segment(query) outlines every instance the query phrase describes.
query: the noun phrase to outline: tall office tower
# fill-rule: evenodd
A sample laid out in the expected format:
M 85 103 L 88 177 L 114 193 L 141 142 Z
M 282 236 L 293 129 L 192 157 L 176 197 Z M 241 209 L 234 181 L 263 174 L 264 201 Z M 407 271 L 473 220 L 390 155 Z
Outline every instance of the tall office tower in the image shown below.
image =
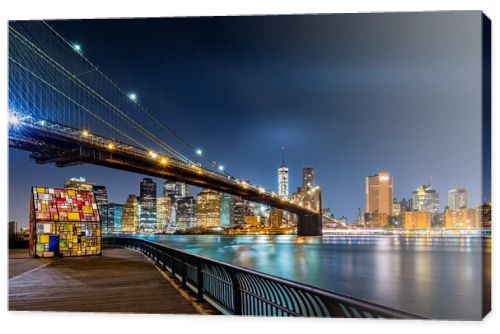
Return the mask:
M 356 224 L 359 226 L 364 226 L 365 222 L 365 211 L 360 208 L 358 208 L 358 210 L 356 220 Z
M 399 216 L 401 214 L 402 210 L 401 205 L 397 200 L 395 197 L 393 201 L 392 214 L 390 215 L 395 216 Z
M 171 203 L 172 203 L 171 207 L 169 223 L 170 226 L 177 226 L 177 211 L 178 207 L 177 202 L 182 198 L 191 196 L 189 189 L 187 185 L 183 183 L 166 180 L 163 186 L 163 195 L 171 197 Z
M 140 185 L 139 210 L 139 231 L 147 231 L 149 232 L 157 230 L 156 207 L 156 183 L 150 178 L 144 178 Z
M 312 167 L 304 167 L 303 170 L 303 187 L 314 187 L 315 185 L 315 175 L 314 168 Z
M 289 194 L 289 172 L 288 168 L 285 164 L 284 157 L 284 148 L 282 148 L 282 163 L 280 168 L 278 168 L 278 194 L 279 196 L 287 198 Z
M 232 210 L 232 204 L 233 200 L 231 195 L 223 193 L 222 192 L 220 199 L 220 226 L 223 227 L 229 227 L 232 223 L 232 216 L 231 218 Z
M 196 225 L 196 200 L 191 196 L 186 196 L 188 197 L 183 197 L 178 200 L 177 203 L 176 227 L 180 229 L 195 227 Z
M 179 198 L 186 197 L 190 196 L 188 185 L 185 184 L 180 182 L 175 182 L 166 180 L 164 183 L 163 188 L 163 194 L 164 196 L 168 196 L 172 198 L 173 202 L 176 202 Z
M 171 198 L 168 196 L 161 196 L 156 199 L 156 213 L 157 229 L 160 230 L 165 230 L 169 224 L 170 220 L 170 214 L 172 206 Z
M 452 210 L 458 209 L 461 208 L 466 208 L 467 206 L 467 193 L 466 189 L 462 188 L 457 188 L 459 189 L 453 189 L 448 192 L 448 208 Z
M 233 197 L 232 210 L 232 225 L 240 225 L 245 223 L 245 218 L 247 211 L 247 202 L 240 197 Z
M 393 179 L 391 175 L 387 172 L 381 172 L 377 174 L 366 178 L 366 212 L 371 214 L 376 213 L 386 215 L 392 215 L 393 191 Z
M 111 203 L 101 205 L 100 215 L 101 215 L 105 218 L 101 220 L 101 228 L 103 232 L 121 232 L 121 220 L 123 213 L 124 205 L 121 204 Z
M 439 209 L 439 195 L 436 190 L 431 187 L 431 185 L 421 185 L 417 190 L 413 191 L 412 196 L 413 194 L 413 210 L 418 211 L 427 211 L 433 213 L 437 213 Z
M 134 232 L 138 230 L 139 221 L 138 208 L 138 203 L 137 196 L 133 195 L 129 195 L 126 202 L 124 206 L 121 222 L 121 231 L 126 232 Z
M 210 228 L 211 227 L 220 227 L 220 193 L 209 189 L 204 189 L 198 194 L 196 208 L 197 226 L 202 227 Z

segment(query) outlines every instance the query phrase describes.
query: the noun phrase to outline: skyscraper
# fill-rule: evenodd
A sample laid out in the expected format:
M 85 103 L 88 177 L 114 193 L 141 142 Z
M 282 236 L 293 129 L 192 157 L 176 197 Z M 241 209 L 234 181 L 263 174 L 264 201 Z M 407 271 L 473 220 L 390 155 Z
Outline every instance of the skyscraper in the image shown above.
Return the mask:
M 188 185 L 180 182 L 165 180 L 163 187 L 163 195 L 170 197 L 171 201 L 171 206 L 169 222 L 169 226 L 177 226 L 178 205 L 178 201 L 182 198 L 191 196 Z
M 144 178 L 140 185 L 139 210 L 139 230 L 144 231 L 152 231 L 157 230 L 157 223 L 156 216 L 157 212 L 156 207 L 156 183 L 150 178 Z
M 284 157 L 284 147 L 282 150 L 282 163 L 280 168 L 278 168 L 278 194 L 279 196 L 287 198 L 289 194 L 289 172 L 288 168 L 285 164 Z
M 303 186 L 306 187 L 306 186 L 310 187 L 314 187 L 315 185 L 315 175 L 314 168 L 312 167 L 304 167 L 303 170 Z
M 366 212 L 371 214 L 376 213 L 388 215 L 392 215 L 393 193 L 393 179 L 391 175 L 387 172 L 380 172 L 380 173 L 366 178 Z
M 197 226 L 207 228 L 216 227 L 220 226 L 220 193 L 209 189 L 204 189 L 198 194 L 196 206 L 196 214 Z
M 133 232 L 137 231 L 139 218 L 138 215 L 138 201 L 136 195 L 129 195 L 126 202 L 124 206 L 121 222 L 121 231 L 126 232 Z
M 121 204 L 111 203 L 101 205 L 100 214 L 105 219 L 101 219 L 101 227 L 103 232 L 117 232 L 121 231 L 121 221 L 123 213 L 124 205 Z
M 172 206 L 171 198 L 168 196 L 161 196 L 157 198 L 156 203 L 156 212 L 157 210 L 156 218 L 157 224 L 157 229 L 166 229 L 169 223 L 170 219 L 170 214 Z
M 426 211 L 430 212 L 434 214 L 438 212 L 439 208 L 439 195 L 436 190 L 431 187 L 431 185 L 421 185 L 417 190 L 413 191 L 413 210 L 418 211 Z
M 448 192 L 448 205 L 449 209 L 453 210 L 461 208 L 466 208 L 467 206 L 467 193 L 466 189 L 462 188 L 457 188 L 459 189 L 453 189 Z
M 246 217 L 247 207 L 248 207 L 247 202 L 240 197 L 233 197 L 232 210 L 232 224 L 235 225 L 240 225 L 245 223 L 245 215 Z
M 176 204 L 177 206 L 176 227 L 180 229 L 195 227 L 196 225 L 196 200 L 191 196 L 186 196 L 188 197 L 183 197 L 178 200 Z
M 232 223 L 232 219 L 231 215 L 232 211 L 232 196 L 228 194 L 222 193 L 220 199 L 220 226 L 223 227 L 229 227 Z

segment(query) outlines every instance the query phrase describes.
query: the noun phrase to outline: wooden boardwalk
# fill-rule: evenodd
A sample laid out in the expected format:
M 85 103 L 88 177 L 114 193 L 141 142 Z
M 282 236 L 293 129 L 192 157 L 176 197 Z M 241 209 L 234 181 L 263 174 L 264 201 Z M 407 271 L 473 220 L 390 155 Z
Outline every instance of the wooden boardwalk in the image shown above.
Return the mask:
M 195 309 L 162 275 L 142 254 L 128 249 L 103 249 L 103 256 L 53 259 L 31 259 L 27 253 L 11 252 L 9 256 L 9 311 L 70 311 L 93 312 L 123 312 L 146 313 L 179 314 L 197 314 Z

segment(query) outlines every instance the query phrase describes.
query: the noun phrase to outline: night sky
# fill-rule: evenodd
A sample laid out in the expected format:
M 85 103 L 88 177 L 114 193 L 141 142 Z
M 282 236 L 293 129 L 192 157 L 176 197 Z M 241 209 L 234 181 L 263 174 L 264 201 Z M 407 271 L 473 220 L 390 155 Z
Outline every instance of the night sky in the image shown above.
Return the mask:
M 409 14 L 371 14 L 152 19 L 49 21 L 51 25 L 68 40 L 80 43 L 86 56 L 124 89 L 138 92 L 140 103 L 197 147 L 202 147 L 209 157 L 223 163 L 230 174 L 277 192 L 277 169 L 281 163 L 281 146 L 286 147 L 285 159 L 290 171 L 290 192 L 301 184 L 302 166 L 313 166 L 316 170 L 317 182 L 323 189 L 323 207 L 329 207 L 337 218 L 346 214 L 350 222 L 354 220 L 357 208 L 365 206 L 365 176 L 388 170 L 394 177 L 394 195 L 399 199 L 410 196 L 414 189 L 430 180 L 440 194 L 441 210 L 446 204 L 447 190 L 463 186 L 469 191 L 469 205 L 481 203 L 481 17 L 479 12 Z M 64 168 L 36 164 L 29 160 L 28 153 L 9 149 L 9 218 L 25 225 L 28 217 L 29 193 L 31 185 L 61 186 L 65 178 L 82 176 L 93 182 L 107 186 L 111 202 L 124 203 L 128 194 L 138 194 L 141 175 L 88 165 Z

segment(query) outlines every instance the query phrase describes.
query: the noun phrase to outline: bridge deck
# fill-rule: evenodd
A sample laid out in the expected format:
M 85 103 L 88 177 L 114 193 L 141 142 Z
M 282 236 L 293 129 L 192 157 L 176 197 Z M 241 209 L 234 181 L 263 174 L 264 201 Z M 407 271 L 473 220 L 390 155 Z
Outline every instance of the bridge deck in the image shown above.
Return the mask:
M 9 310 L 105 312 L 163 313 L 168 314 L 198 314 L 193 306 L 186 300 L 180 294 L 142 254 L 126 249 L 103 249 L 103 256 L 55 259 L 51 260 L 30 258 L 27 252 L 11 251 L 9 255 Z

